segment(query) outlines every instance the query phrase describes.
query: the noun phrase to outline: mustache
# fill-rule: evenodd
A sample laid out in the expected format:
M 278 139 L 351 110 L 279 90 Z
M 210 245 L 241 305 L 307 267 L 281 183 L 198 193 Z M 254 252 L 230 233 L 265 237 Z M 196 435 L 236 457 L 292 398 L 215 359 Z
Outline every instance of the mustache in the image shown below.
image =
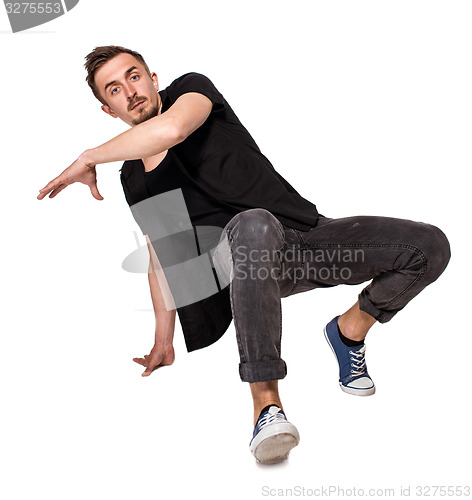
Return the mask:
M 128 107 L 128 110 L 131 111 L 134 106 L 139 102 L 142 101 L 146 101 L 147 99 L 143 97 L 138 97 L 130 103 Z

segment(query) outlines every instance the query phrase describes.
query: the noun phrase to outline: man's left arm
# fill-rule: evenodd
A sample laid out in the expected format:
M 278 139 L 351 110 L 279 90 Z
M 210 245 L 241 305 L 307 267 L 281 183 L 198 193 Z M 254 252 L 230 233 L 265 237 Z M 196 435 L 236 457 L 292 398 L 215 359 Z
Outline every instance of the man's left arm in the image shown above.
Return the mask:
M 50 199 L 57 195 L 62 189 L 75 182 L 81 182 L 89 186 L 93 196 L 97 199 L 103 199 L 97 189 L 95 168 L 97 164 L 119 161 L 123 161 L 152 156 L 167 150 L 183 141 L 206 121 L 213 107 L 212 101 L 202 94 L 195 92 L 182 94 L 167 111 L 135 126 L 98 147 L 87 150 L 71 165 L 43 188 L 37 198 L 42 199 L 50 192 Z

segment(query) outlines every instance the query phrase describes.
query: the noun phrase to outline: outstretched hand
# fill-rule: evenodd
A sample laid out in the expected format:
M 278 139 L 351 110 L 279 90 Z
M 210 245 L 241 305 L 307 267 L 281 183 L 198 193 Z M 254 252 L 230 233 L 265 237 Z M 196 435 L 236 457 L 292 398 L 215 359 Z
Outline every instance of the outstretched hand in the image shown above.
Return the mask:
M 40 190 L 40 194 L 36 198 L 41 201 L 46 195 L 50 193 L 49 198 L 53 198 L 69 185 L 76 182 L 80 182 L 90 187 L 91 193 L 96 200 L 102 200 L 104 199 L 98 191 L 95 164 L 91 163 L 82 155 L 57 177 L 48 183 L 45 187 Z
M 144 358 L 133 358 L 133 361 L 147 368 L 141 375 L 144 376 L 148 376 L 155 370 L 160 367 L 165 366 L 171 365 L 175 360 L 175 356 L 173 346 L 169 346 L 165 348 L 161 346 L 154 345 L 149 355 L 144 355 Z

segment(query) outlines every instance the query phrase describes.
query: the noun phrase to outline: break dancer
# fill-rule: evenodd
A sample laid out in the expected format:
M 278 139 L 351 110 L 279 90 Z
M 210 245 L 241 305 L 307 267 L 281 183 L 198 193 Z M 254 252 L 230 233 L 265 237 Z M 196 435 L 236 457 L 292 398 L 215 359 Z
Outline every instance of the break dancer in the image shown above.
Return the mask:
M 174 358 L 173 339 L 176 310 L 179 316 L 188 351 L 204 348 L 220 338 L 234 319 L 240 361 L 239 374 L 242 381 L 249 383 L 254 409 L 254 429 L 249 449 L 260 463 L 282 462 L 299 442 L 299 432 L 287 419 L 278 391 L 278 381 L 287 375 L 287 366 L 281 355 L 281 298 L 314 289 L 345 284 L 352 285 L 370 281 L 348 310 L 330 320 L 324 328 L 324 335 L 338 362 L 340 388 L 346 393 L 361 396 L 374 395 L 375 385 L 367 369 L 365 338 L 373 324 L 388 322 L 428 285 L 441 275 L 450 260 L 450 245 L 444 233 L 432 224 L 397 218 L 365 215 L 331 219 L 318 213 L 316 206 L 298 193 L 271 165 L 225 99 L 209 78 L 194 72 L 182 75 L 161 91 L 156 73 L 151 73 L 140 53 L 118 46 L 95 47 L 86 57 L 87 81 L 105 113 L 128 124 L 130 129 L 98 147 L 86 150 L 66 169 L 43 188 L 37 198 L 53 197 L 76 181 L 88 185 L 95 199 L 104 200 L 97 188 L 96 165 L 122 160 L 121 181 L 126 199 L 132 210 L 153 199 L 180 192 L 193 228 L 220 227 L 220 237 L 212 255 L 220 286 L 207 298 L 169 306 L 180 283 L 167 283 L 165 276 L 170 277 L 153 228 L 153 219 L 158 222 L 165 208 L 143 216 L 133 212 L 147 240 L 150 260 L 148 277 L 156 320 L 155 343 L 149 354 L 133 360 L 145 367 L 144 377 L 160 366 L 173 364 Z M 286 94 L 280 94 L 279 110 L 287 103 Z

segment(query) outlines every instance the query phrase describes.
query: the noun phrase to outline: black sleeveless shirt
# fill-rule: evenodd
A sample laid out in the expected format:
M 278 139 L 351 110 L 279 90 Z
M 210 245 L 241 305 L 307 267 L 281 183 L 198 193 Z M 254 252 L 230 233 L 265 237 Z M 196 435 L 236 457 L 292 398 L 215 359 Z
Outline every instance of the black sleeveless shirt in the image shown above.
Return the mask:
M 142 169 L 145 181 L 145 184 L 150 196 L 154 196 L 160 194 L 176 189 L 181 189 L 185 201 L 192 225 L 197 226 L 216 226 L 222 228 L 239 212 L 237 209 L 221 203 L 214 199 L 201 189 L 197 183 L 193 181 L 190 177 L 185 175 L 174 161 L 171 154 L 168 151 L 163 160 L 154 168 L 150 171 L 145 171 L 144 163 L 140 160 L 136 160 L 138 164 L 137 167 Z

